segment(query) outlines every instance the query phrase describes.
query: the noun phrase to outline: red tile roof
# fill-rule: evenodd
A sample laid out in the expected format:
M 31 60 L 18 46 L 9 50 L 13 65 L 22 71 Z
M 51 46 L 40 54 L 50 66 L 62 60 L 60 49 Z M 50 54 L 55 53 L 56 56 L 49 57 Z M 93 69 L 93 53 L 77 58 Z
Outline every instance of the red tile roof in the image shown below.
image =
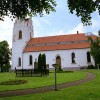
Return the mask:
M 85 37 L 85 34 L 70 34 L 72 35 L 67 35 L 53 36 L 43 37 L 33 38 L 29 40 L 24 50 L 24 52 L 30 52 L 45 51 L 60 50 L 77 49 L 87 48 L 91 47 L 89 45 L 89 43 L 86 35 Z M 95 39 L 97 37 L 93 35 L 91 37 Z

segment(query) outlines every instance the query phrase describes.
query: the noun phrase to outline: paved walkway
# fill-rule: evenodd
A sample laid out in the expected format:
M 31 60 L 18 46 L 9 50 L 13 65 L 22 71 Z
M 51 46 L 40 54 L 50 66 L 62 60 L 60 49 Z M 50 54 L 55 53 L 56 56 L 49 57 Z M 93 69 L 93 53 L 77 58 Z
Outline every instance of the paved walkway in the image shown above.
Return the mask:
M 8 91 L 0 92 L 0 97 L 4 97 L 17 96 L 31 94 L 42 93 L 43 92 L 54 91 L 54 86 L 45 86 L 47 87 L 36 88 L 30 89 L 20 90 Z M 57 89 L 59 90 L 60 89 L 69 87 L 79 85 L 92 80 L 95 78 L 95 75 L 91 73 L 87 73 L 87 77 L 81 80 L 73 82 L 61 84 L 59 85 L 57 85 Z

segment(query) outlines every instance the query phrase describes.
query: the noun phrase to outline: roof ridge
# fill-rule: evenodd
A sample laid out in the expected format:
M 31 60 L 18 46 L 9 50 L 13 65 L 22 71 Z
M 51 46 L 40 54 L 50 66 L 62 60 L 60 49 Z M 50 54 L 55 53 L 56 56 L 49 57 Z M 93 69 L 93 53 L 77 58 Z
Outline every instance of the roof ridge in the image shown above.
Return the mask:
M 78 35 L 83 35 L 84 34 L 85 36 L 85 33 L 81 33 L 77 34 L 68 34 L 58 35 L 46 36 L 41 37 L 43 36 L 39 37 L 33 37 L 36 38 L 41 38 L 54 37 L 65 36 Z

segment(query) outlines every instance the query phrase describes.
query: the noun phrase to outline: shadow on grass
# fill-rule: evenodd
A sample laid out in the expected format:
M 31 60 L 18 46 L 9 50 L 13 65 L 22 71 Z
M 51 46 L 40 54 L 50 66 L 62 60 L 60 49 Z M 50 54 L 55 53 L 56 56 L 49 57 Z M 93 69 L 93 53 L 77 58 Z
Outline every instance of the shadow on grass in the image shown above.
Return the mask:
M 10 81 L 2 82 L 1 81 L 0 85 L 18 85 L 27 83 L 27 80 L 8 80 Z
M 60 73 L 73 73 L 74 71 L 69 70 L 69 71 L 58 70 L 55 72 Z M 50 71 L 49 73 L 54 73 L 54 71 Z

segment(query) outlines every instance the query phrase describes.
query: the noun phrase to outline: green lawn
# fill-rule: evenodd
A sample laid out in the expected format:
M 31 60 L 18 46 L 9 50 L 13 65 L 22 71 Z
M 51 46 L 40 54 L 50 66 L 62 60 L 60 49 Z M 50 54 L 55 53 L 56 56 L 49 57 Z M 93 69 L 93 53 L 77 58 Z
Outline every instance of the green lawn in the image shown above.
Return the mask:
M 29 83 L 18 85 L 0 85 L 0 91 L 13 90 L 22 89 L 33 88 L 45 86 L 54 85 L 54 73 L 50 73 L 50 75 L 49 76 L 39 77 L 15 77 L 15 73 L 0 73 L 0 82 L 3 82 L 11 80 L 27 80 L 28 82 Z M 59 84 L 63 83 L 68 82 L 79 80 L 85 77 L 86 77 L 86 73 L 85 72 L 75 71 L 76 72 L 68 73 L 57 73 L 57 83 Z
M 98 73 L 98 70 L 88 70 L 91 72 L 96 74 L 96 78 L 95 79 L 91 81 L 78 86 L 75 86 L 67 88 L 57 91 L 48 92 L 39 94 L 28 95 L 22 96 L 10 97 L 4 98 L 0 98 L 0 100 L 28 100 L 26 99 L 35 100 L 100 100 L 100 70 Z M 78 73 L 82 73 L 84 72 L 80 72 Z M 69 76 L 70 78 L 70 75 L 66 75 Z

